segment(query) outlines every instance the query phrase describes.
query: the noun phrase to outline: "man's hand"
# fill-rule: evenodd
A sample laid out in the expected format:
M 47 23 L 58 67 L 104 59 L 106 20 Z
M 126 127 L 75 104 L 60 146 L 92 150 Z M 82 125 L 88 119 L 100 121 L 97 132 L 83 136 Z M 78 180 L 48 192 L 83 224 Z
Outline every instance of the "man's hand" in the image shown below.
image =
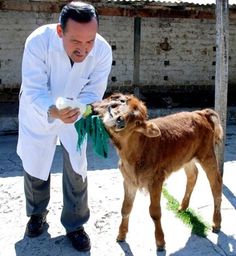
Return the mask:
M 79 108 L 75 108 L 73 109 L 69 107 L 59 110 L 56 106 L 50 109 L 50 115 L 52 118 L 59 119 L 63 122 L 66 123 L 74 123 L 77 119 L 80 114 L 80 112 Z

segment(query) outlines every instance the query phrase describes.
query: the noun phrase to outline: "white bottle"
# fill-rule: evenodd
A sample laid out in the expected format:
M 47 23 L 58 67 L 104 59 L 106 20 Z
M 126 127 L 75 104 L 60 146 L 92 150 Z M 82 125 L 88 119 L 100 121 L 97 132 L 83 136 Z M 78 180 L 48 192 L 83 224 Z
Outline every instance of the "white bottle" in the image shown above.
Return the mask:
M 80 103 L 78 99 L 70 99 L 62 97 L 58 97 L 56 101 L 56 106 L 59 110 L 69 107 L 74 108 L 78 108 L 80 109 L 80 113 L 83 115 L 85 113 L 86 109 L 86 104 L 84 104 Z

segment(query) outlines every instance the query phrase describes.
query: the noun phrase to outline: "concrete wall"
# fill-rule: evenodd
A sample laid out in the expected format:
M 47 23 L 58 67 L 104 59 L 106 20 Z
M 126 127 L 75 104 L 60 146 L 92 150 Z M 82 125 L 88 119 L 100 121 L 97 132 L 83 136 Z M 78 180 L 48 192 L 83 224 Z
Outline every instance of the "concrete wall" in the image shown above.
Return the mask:
M 30 33 L 39 26 L 43 24 L 52 22 L 57 20 L 57 14 L 40 13 L 32 12 L 17 12 L 0 12 L 0 80 L 1 78 L 0 88 L 13 88 L 18 87 L 21 80 L 21 63 L 23 51 L 24 44 L 25 40 Z
M 215 20 L 187 19 L 166 19 L 146 18 L 142 20 L 141 71 L 141 83 L 146 85 L 167 86 L 193 86 L 197 85 L 204 86 L 209 86 L 214 85 L 215 69 Z M 230 44 L 229 81 L 232 85 L 236 83 L 236 53 L 235 49 L 236 41 L 236 22 L 230 24 Z
M 162 91 L 169 88 L 173 88 L 186 90 L 200 87 L 203 88 L 214 88 L 215 64 L 215 21 L 212 19 L 190 19 L 168 18 L 149 18 L 145 17 L 141 19 L 141 46 L 140 69 L 140 82 L 142 88 L 150 88 Z M 21 63 L 24 41 L 31 31 L 43 24 L 57 22 L 58 18 L 58 13 L 50 13 L 34 11 L 0 11 L 0 101 L 10 99 L 13 93 L 18 91 L 21 80 Z M 133 73 L 134 68 L 133 64 L 134 40 L 134 17 L 108 16 L 100 16 L 100 33 L 108 40 L 112 47 L 114 60 L 109 80 L 108 90 L 114 88 L 128 88 L 132 89 Z M 231 20 L 230 25 L 230 38 L 229 85 L 235 88 L 236 84 L 236 20 Z M 7 91 L 11 92 L 6 95 Z
M 141 80 L 143 84 L 153 84 L 170 86 L 171 85 L 209 85 L 213 84 L 212 76 L 214 76 L 215 68 L 212 64 L 215 59 L 215 53 L 213 49 L 215 40 L 215 23 L 211 20 L 165 19 L 164 20 L 156 19 L 144 19 L 142 29 L 142 59 Z M 150 77 L 147 73 L 153 74 Z
M 133 78 L 133 61 L 134 63 L 133 56 L 134 49 L 133 34 L 134 34 L 133 29 L 133 18 L 129 17 L 122 17 L 116 16 L 112 17 L 104 16 L 100 18 L 100 33 L 107 39 L 111 46 L 113 50 L 113 64 L 112 69 L 109 80 L 109 87 L 118 86 L 131 86 Z

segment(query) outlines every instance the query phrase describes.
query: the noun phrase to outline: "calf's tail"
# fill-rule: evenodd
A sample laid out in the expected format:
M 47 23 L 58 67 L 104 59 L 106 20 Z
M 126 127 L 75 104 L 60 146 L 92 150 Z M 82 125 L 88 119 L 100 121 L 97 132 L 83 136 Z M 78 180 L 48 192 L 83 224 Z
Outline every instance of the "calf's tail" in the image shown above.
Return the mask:
M 223 138 L 223 130 L 220 119 L 218 113 L 211 109 L 206 109 L 205 112 L 205 114 L 208 120 L 212 126 L 214 130 L 215 142 L 216 144 L 220 144 L 222 142 Z

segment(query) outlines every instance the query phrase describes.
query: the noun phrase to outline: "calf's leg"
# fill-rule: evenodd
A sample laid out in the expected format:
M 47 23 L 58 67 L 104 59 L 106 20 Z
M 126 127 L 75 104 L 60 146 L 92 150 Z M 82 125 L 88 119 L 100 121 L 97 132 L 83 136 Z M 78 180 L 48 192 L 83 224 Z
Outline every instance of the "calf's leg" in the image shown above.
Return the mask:
M 202 166 L 205 171 L 210 184 L 211 189 L 214 200 L 214 204 L 213 223 L 213 232 L 217 233 L 220 231 L 221 225 L 221 210 L 222 190 L 222 178 L 219 171 L 215 153 L 211 153 L 213 154 L 210 154 L 202 160 L 200 162 Z
M 124 184 L 123 182 L 124 188 L 124 198 L 121 211 L 122 216 L 122 220 L 119 229 L 119 233 L 117 237 L 117 241 L 124 241 L 126 237 L 126 235 L 128 231 L 129 220 L 129 216 L 133 206 L 133 204 L 137 190 L 138 189 L 131 186 L 124 180 Z
M 161 224 L 161 204 L 160 206 L 161 195 L 163 180 L 157 180 L 159 181 L 155 181 L 149 188 L 150 198 L 150 205 L 149 209 L 150 215 L 155 225 L 155 235 L 157 250 L 160 251 L 164 250 L 165 248 L 165 244 L 164 235 Z
M 183 198 L 181 205 L 179 209 L 181 212 L 181 210 L 185 210 L 188 208 L 191 195 L 197 180 L 198 172 L 198 170 L 195 163 L 192 161 L 186 164 L 185 163 L 184 169 L 186 174 L 187 180 L 186 188 L 184 197 Z

